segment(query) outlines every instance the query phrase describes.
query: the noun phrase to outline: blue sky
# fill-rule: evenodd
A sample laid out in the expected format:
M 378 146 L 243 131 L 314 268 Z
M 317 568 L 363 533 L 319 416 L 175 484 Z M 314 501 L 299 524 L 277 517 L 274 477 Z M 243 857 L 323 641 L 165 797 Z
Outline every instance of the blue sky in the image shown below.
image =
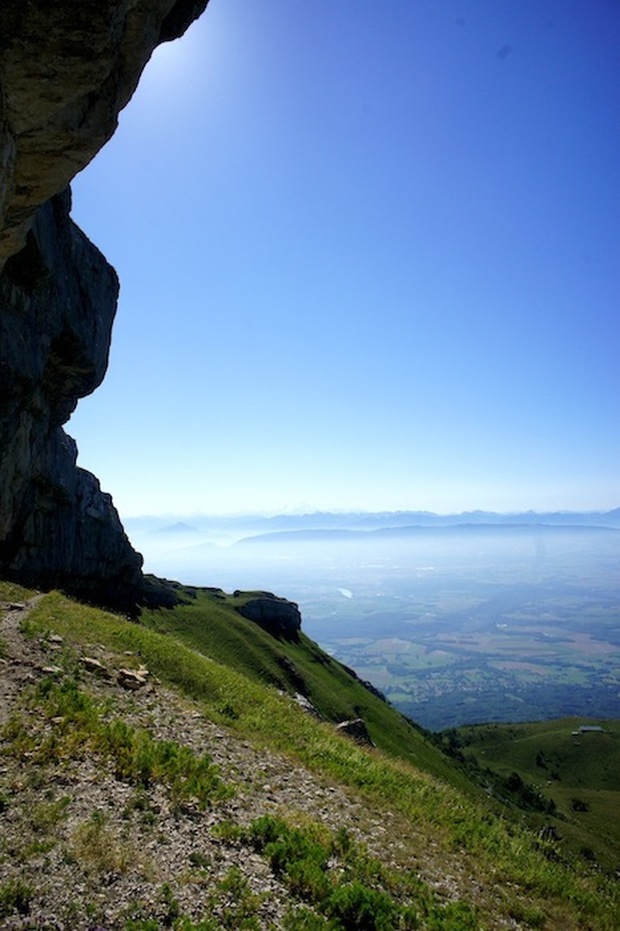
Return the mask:
M 157 50 L 113 140 L 74 182 L 74 217 L 120 273 L 122 290 L 106 382 L 92 397 L 81 402 L 68 427 L 80 449 L 80 464 L 96 473 L 123 515 L 331 509 L 429 509 L 434 511 L 610 508 L 620 504 L 619 374 L 620 232 L 620 10 L 616 1 L 390 0 L 214 0 L 183 39 Z

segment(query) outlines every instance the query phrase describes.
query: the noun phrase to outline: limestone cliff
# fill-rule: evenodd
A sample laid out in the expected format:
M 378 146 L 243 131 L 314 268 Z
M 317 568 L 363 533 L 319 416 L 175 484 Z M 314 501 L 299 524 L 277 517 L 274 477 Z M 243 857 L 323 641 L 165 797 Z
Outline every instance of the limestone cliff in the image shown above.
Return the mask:
M 268 592 L 259 592 L 252 594 L 245 593 L 238 590 L 234 592 L 233 597 L 243 599 L 236 609 L 243 617 L 256 623 L 277 638 L 281 638 L 293 641 L 298 641 L 301 628 L 301 615 L 297 604 Z
M 113 133 L 119 112 L 128 101 L 156 44 L 177 37 L 207 5 L 207 0 L 63 0 L 51 4 L 28 0 L 3 0 L 0 15 L 0 574 L 41 587 L 57 586 L 86 599 L 131 611 L 142 596 L 141 558 L 131 547 L 109 496 L 102 492 L 95 477 L 76 467 L 76 444 L 61 430 L 80 399 L 97 388 L 105 374 L 119 285 L 113 269 L 70 219 L 69 181 L 90 160 Z

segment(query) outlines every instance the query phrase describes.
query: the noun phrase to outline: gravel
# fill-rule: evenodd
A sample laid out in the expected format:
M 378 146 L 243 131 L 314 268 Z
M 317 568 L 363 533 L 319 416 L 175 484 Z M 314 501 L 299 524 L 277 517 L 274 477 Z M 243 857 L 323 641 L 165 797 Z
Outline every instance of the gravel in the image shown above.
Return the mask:
M 287 819 L 313 819 L 335 829 L 343 826 L 385 861 L 406 862 L 447 899 L 474 888 L 457 857 L 450 862 L 432 843 L 421 849 L 414 827 L 380 811 L 374 812 L 349 790 L 326 782 L 291 759 L 256 745 L 209 721 L 194 704 L 145 675 L 142 688 L 123 688 L 112 673 L 111 655 L 103 648 L 89 646 L 81 672 L 83 687 L 96 696 L 113 700 L 114 713 L 131 724 L 146 728 L 157 739 L 179 742 L 200 755 L 208 752 L 224 780 L 235 787 L 234 797 L 204 810 L 193 804 L 174 805 L 164 786 L 156 783 L 146 792 L 117 778 L 104 758 L 89 753 L 73 755 L 58 766 L 6 754 L 6 740 L 0 741 L 0 929 L 51 931 L 114 931 L 126 928 L 128 919 L 155 919 L 161 927 L 170 926 L 177 913 L 196 921 L 213 916 L 221 927 L 243 927 L 244 907 L 253 911 L 258 929 L 282 928 L 285 915 L 296 904 L 260 856 L 230 836 L 227 825 L 244 826 L 262 814 L 285 815 Z M 16 713 L 23 716 L 29 730 L 43 738 L 56 725 L 24 707 L 22 690 L 47 674 L 61 676 L 62 638 L 24 639 L 19 626 L 31 605 L 4 605 L 0 630 L 4 650 L 0 665 L 0 728 Z M 1 890 L 19 890 L 21 882 L 29 889 L 30 901 L 11 913 L 2 900 Z

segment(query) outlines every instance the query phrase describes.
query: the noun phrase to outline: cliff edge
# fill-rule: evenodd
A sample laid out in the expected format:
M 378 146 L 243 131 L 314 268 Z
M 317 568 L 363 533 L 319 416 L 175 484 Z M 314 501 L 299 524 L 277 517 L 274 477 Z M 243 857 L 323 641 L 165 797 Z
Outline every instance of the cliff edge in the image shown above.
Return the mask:
M 31 0 L 5 0 L 0 9 L 0 572 L 4 577 L 43 588 L 59 587 L 75 596 L 132 613 L 142 594 L 142 558 L 131 547 L 109 495 L 102 492 L 96 477 L 76 466 L 77 446 L 62 430 L 79 400 L 100 385 L 106 371 L 119 284 L 114 270 L 70 218 L 70 196 L 67 185 L 113 134 L 119 113 L 132 96 L 144 67 L 157 44 L 179 37 L 207 5 L 208 0 L 103 0 L 97 3 L 69 0 L 44 5 Z

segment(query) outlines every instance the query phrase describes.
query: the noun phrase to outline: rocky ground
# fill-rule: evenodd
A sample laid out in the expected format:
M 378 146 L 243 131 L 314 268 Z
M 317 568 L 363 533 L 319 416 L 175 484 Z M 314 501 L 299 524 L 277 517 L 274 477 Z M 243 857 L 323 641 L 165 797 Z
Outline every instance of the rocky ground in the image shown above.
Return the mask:
M 83 689 L 109 702 L 109 715 L 147 729 L 157 739 L 181 743 L 197 754 L 208 753 L 235 795 L 204 810 L 193 804 L 175 805 L 164 785 L 155 783 L 146 791 L 116 777 L 111 765 L 95 754 L 79 752 L 53 764 L 36 758 L 36 753 L 15 754 L 10 741 L 11 723 L 17 715 L 41 742 L 56 725 L 23 701 L 30 688 L 45 677 L 62 678 L 60 661 L 69 647 L 57 638 L 26 638 L 20 630 L 29 605 L 4 605 L 0 630 L 0 727 L 5 727 L 0 747 L 0 928 L 109 931 L 126 928 L 128 920 L 155 919 L 155 927 L 169 927 L 180 913 L 193 919 L 213 917 L 220 927 L 281 928 L 295 902 L 273 875 L 264 859 L 231 835 L 230 825 L 246 825 L 262 814 L 280 814 L 293 821 L 318 821 L 335 830 L 343 826 L 386 862 L 407 862 L 444 897 L 471 897 L 474 885 L 459 861 L 416 837 L 415 827 L 386 819 L 385 812 L 373 812 L 347 790 L 327 783 L 289 759 L 255 746 L 207 720 L 197 707 L 157 682 L 121 684 L 117 673 L 118 659 L 99 647 L 78 659 Z M 6 903 L 18 899 L 21 888 L 28 901 L 13 909 Z

